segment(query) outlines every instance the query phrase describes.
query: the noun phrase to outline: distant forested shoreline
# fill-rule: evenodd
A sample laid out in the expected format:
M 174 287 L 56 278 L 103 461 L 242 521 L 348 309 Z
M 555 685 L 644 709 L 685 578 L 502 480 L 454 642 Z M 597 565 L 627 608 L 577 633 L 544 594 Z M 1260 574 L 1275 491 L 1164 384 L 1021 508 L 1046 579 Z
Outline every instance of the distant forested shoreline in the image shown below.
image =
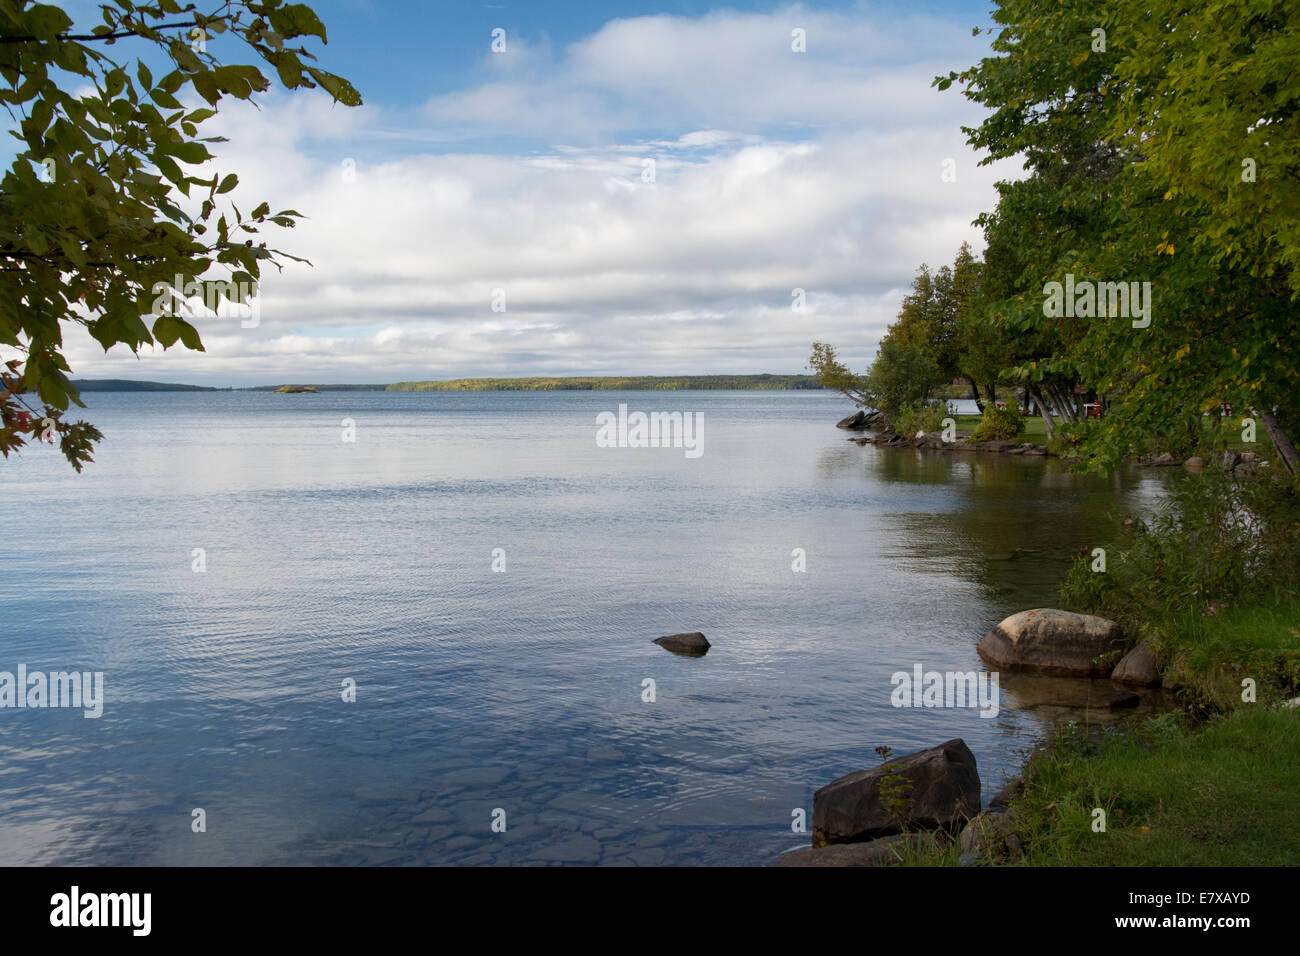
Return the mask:
M 439 381 L 403 382 L 387 385 L 388 391 L 460 391 L 647 390 L 819 390 L 823 388 L 812 375 L 788 375 L 759 374 L 753 375 L 653 376 L 614 377 L 610 376 L 503 378 L 470 378 Z
M 386 384 L 346 384 L 286 383 L 236 388 L 115 379 L 73 380 L 71 385 L 85 392 L 197 391 L 275 391 L 287 386 L 327 391 L 552 391 L 685 390 L 823 390 L 813 375 L 757 374 L 753 375 L 532 377 L 510 378 L 467 378 L 437 381 L 417 381 Z

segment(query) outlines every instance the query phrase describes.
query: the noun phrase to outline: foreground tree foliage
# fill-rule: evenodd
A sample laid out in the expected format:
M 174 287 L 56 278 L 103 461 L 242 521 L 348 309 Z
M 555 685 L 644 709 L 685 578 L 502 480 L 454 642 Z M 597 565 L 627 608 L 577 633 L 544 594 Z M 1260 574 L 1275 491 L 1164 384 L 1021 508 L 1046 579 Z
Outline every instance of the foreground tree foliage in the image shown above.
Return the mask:
M 266 223 L 292 228 L 301 214 L 291 209 L 274 212 L 266 201 L 245 213 L 222 198 L 237 186 L 236 174 L 211 171 L 209 144 L 223 139 L 198 133 L 226 96 L 247 101 L 272 85 L 257 65 L 220 62 L 208 46 L 229 49 L 236 38 L 289 89 L 322 87 L 337 103 L 356 107 L 362 99 L 348 81 L 310 64 L 316 57 L 293 41 L 313 37 L 326 41 L 326 29 L 310 7 L 273 0 L 234 0 L 207 12 L 169 0 L 147 3 L 119 0 L 99 7 L 100 23 L 85 29 L 57 5 L 0 0 L 0 99 L 9 113 L 20 151 L 0 182 L 0 344 L 20 353 L 0 373 L 0 450 L 4 455 L 34 439 L 55 443 L 79 472 L 102 434 L 90 424 L 65 419 L 70 402 L 81 404 L 62 353 L 64 328 L 71 322 L 85 327 L 106 350 L 116 344 L 204 349 L 198 331 L 180 315 L 155 315 L 156 284 L 199 283 L 206 301 L 243 300 L 256 285 L 263 267 L 298 259 L 253 239 Z M 118 54 L 127 48 L 138 57 L 132 63 Z
M 1300 419 L 1300 387 L 1296 311 L 1300 295 L 1300 72 L 1300 6 L 1278 0 L 1193 5 L 1125 0 L 1101 6 L 1081 0 L 999 0 L 991 55 L 966 71 L 935 80 L 942 90 L 959 83 L 965 95 L 991 111 L 979 127 L 963 128 L 971 145 L 988 152 L 983 163 L 1019 155 L 1028 176 L 998 185 L 998 205 L 979 219 L 987 241 L 975 304 L 959 324 L 957 374 L 1023 388 L 1036 400 L 1050 435 L 1063 423 L 1090 467 L 1105 469 L 1154 443 L 1189 454 L 1205 440 L 1205 414 L 1231 405 L 1235 429 L 1247 415 L 1258 420 L 1274 444 L 1277 462 L 1293 473 L 1300 464 L 1293 442 Z M 1150 283 L 1149 317 L 1111 309 L 1052 315 L 1045 310 L 1046 284 Z M 1098 395 L 1109 409 L 1101 420 L 1081 420 L 1074 395 L 1082 389 Z M 942 347 L 928 354 L 948 371 Z

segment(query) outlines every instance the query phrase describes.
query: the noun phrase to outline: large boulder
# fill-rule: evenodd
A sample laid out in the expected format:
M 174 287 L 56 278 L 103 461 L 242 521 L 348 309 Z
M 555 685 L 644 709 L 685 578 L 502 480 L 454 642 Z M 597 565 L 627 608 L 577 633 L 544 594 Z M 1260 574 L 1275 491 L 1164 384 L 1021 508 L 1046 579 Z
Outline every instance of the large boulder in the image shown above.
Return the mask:
M 711 646 L 703 634 L 699 632 L 690 632 L 662 637 L 655 639 L 654 643 L 674 653 L 689 656 L 703 656 Z
M 1144 641 L 1121 659 L 1110 676 L 1111 680 L 1119 683 L 1147 687 L 1161 684 L 1161 674 L 1156 653 L 1150 642 Z
M 862 843 L 836 844 L 786 853 L 773 865 L 777 867 L 841 867 L 894 865 L 903 861 L 909 851 L 920 851 L 936 845 L 931 836 L 927 834 L 914 833 L 886 837 Z
M 905 779 L 911 787 L 905 790 L 906 801 L 900 815 L 909 829 L 956 829 L 980 812 L 980 783 L 975 758 L 962 739 L 954 739 L 933 748 L 890 760 L 875 769 L 859 771 L 835 780 L 816 791 L 813 803 L 813 845 L 860 842 L 901 833 L 900 823 L 888 806 L 890 790 L 908 788 L 899 779 Z
M 1078 677 L 1107 677 L 1114 667 L 1114 653 L 1122 648 L 1122 635 L 1118 624 L 1105 618 L 1046 608 L 1039 608 L 1018 613 L 1005 619 L 984 637 L 977 649 L 982 659 L 992 667 L 1009 671 L 1030 671 L 1055 676 Z

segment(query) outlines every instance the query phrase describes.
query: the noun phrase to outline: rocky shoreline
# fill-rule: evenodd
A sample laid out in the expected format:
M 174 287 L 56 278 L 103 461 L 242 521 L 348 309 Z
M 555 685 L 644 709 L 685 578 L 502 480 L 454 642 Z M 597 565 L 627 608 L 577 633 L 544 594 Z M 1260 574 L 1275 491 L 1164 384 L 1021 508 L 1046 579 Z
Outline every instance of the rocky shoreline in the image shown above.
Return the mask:
M 876 768 L 850 772 L 814 792 L 811 848 L 787 852 L 774 865 L 780 867 L 862 866 L 896 865 L 918 854 L 947 851 L 956 843 L 961 865 L 980 865 L 1022 857 L 1026 840 L 1009 805 L 1024 785 L 1017 776 L 982 806 L 980 779 L 975 757 L 960 737 L 932 748 L 889 759 Z M 1110 709 L 1136 706 L 1138 698 L 1133 689 L 1160 686 L 1160 663 L 1154 648 L 1146 642 L 1127 649 L 1119 625 L 1108 619 L 1049 608 L 1037 608 L 1010 615 L 985 635 L 976 649 L 983 660 L 996 671 L 1092 680 L 1109 679 L 1115 687 Z
M 913 448 L 945 452 L 979 452 L 1038 458 L 1058 457 L 1047 445 L 1006 440 L 973 442 L 959 435 L 953 440 L 945 440 L 940 432 L 922 433 L 909 439 L 890 428 L 882 413 L 860 411 L 836 423 L 838 428 L 865 433 L 848 439 L 858 444 L 894 448 Z M 1131 461 L 1141 467 L 1183 467 L 1190 471 L 1198 471 L 1212 463 L 1232 470 L 1237 476 L 1243 476 L 1268 465 L 1268 461 L 1256 453 L 1225 450 L 1218 458 L 1209 460 L 1195 456 L 1183 460 L 1168 453 L 1152 456 L 1138 456 Z

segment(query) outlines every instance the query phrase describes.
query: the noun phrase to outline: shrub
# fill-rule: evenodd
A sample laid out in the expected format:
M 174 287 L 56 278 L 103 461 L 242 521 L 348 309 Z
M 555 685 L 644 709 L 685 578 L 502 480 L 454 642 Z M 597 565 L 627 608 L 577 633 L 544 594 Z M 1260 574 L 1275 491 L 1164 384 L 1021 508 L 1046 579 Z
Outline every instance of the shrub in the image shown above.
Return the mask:
M 1293 692 L 1300 675 L 1300 629 L 1294 628 L 1294 609 L 1300 602 L 1300 484 L 1284 476 L 1273 477 L 1266 471 L 1239 479 L 1222 467 L 1211 467 L 1199 474 L 1172 474 L 1166 501 L 1148 523 L 1137 526 L 1128 548 L 1108 550 L 1106 573 L 1093 573 L 1088 555 L 1076 561 L 1061 589 L 1067 608 L 1116 619 L 1132 642 L 1152 636 L 1166 662 L 1166 686 L 1176 688 L 1188 702 L 1213 709 L 1228 709 L 1240 696 L 1242 675 L 1254 677 L 1261 695 Z
M 1001 409 L 992 404 L 987 404 L 981 421 L 970 437 L 972 441 L 1012 440 L 1022 434 L 1024 430 L 1023 420 L 1018 410 L 1009 408 Z
M 947 403 L 932 401 L 921 403 L 903 405 L 891 423 L 897 432 L 907 438 L 914 438 L 918 432 L 934 432 L 942 429 L 942 420 L 947 414 Z

